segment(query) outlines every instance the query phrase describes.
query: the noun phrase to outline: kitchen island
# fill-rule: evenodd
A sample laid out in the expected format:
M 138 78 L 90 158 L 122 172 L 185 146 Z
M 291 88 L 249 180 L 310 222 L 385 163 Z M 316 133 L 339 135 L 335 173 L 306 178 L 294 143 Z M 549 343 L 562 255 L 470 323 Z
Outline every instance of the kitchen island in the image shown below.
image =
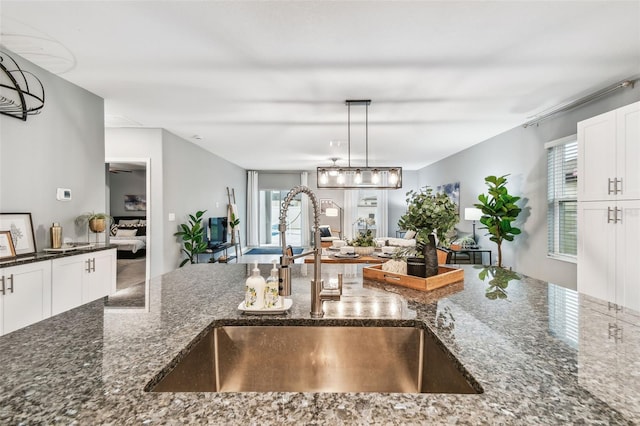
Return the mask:
M 495 288 L 478 278 L 479 269 L 464 265 L 465 281 L 432 295 L 362 280 L 362 265 L 325 265 L 322 270 L 325 281 L 344 273 L 344 295 L 341 302 L 325 302 L 325 319 L 309 320 L 311 265 L 293 265 L 292 293 L 293 305 L 289 313 L 273 316 L 247 316 L 237 311 L 244 294 L 244 282 L 253 267 L 247 264 L 203 264 L 187 266 L 151 281 L 148 310 L 109 310 L 101 299 L 0 337 L 0 424 L 275 424 L 333 425 L 338 424 L 632 424 L 640 422 L 640 332 L 639 314 L 581 295 L 556 285 L 521 276 L 508 282 L 506 288 Z M 267 323 L 310 325 L 388 322 L 423 321 L 485 390 L 482 394 L 274 393 L 144 392 L 144 388 L 204 330 L 221 321 L 245 325 Z M 271 265 L 260 265 L 262 276 L 267 276 Z M 283 363 L 283 375 L 291 373 Z

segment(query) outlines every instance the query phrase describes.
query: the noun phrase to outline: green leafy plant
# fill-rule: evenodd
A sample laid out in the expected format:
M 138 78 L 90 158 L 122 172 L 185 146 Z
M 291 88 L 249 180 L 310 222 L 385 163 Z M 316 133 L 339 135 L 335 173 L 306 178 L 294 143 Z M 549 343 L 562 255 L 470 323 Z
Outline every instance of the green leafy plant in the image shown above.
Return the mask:
M 231 213 L 230 217 L 229 226 L 230 226 L 232 231 L 236 228 L 235 227 L 239 225 L 240 223 L 240 219 L 236 217 L 234 213 Z
M 202 225 L 202 218 L 206 211 L 198 211 L 193 215 L 189 215 L 189 220 L 188 224 L 180 224 L 179 226 L 181 230 L 173 235 L 181 237 L 183 244 L 182 250 L 188 257 L 182 261 L 179 266 L 181 267 L 190 262 L 191 264 L 195 263 L 198 254 L 205 252 L 207 248 L 207 243 L 205 240 L 205 229 Z
M 366 231 L 361 233 L 354 239 L 349 242 L 349 245 L 356 247 L 375 247 L 376 243 L 373 237 L 371 230 L 367 229 Z
M 457 206 L 445 193 L 433 193 L 433 189 L 427 186 L 419 191 L 412 190 L 406 193 L 407 196 L 406 201 L 408 205 L 407 212 L 400 219 L 398 223 L 399 229 L 416 231 L 416 240 L 418 244 L 418 248 L 428 241 L 428 235 L 435 232 L 441 245 L 448 246 L 448 238 L 447 234 L 452 230 L 458 221 Z
M 520 229 L 511 225 L 516 220 L 521 210 L 515 203 L 521 198 L 519 197 L 510 195 L 506 187 L 508 174 L 500 177 L 492 176 L 487 176 L 484 181 L 488 187 L 488 194 L 480 194 L 477 199 L 481 202 L 473 205 L 482 210 L 483 215 L 479 222 L 485 226 L 480 228 L 488 231 L 487 235 L 491 235 L 490 240 L 497 244 L 498 251 L 497 266 L 502 268 L 502 245 L 503 241 L 513 241 L 515 236 L 521 233 Z

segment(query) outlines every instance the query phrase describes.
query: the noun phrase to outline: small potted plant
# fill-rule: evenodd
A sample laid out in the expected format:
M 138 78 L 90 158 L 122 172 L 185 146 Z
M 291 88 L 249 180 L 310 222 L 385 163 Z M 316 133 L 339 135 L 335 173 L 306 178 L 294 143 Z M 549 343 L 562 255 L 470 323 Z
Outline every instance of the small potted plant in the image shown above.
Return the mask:
M 366 231 L 361 233 L 354 239 L 349 242 L 349 245 L 354 247 L 356 254 L 363 255 L 371 255 L 375 249 L 376 243 L 373 237 L 371 230 L 367 229 Z
M 234 213 L 232 212 L 230 216 L 230 220 L 229 223 L 228 223 L 231 229 L 231 243 L 235 245 L 236 234 L 235 230 L 236 226 L 238 226 L 240 222 L 240 219 L 236 217 Z
M 87 224 L 90 230 L 95 233 L 99 233 L 104 232 L 108 224 L 106 223 L 111 221 L 112 217 L 105 213 L 101 213 L 87 212 L 82 214 L 75 219 L 75 224 L 81 226 Z

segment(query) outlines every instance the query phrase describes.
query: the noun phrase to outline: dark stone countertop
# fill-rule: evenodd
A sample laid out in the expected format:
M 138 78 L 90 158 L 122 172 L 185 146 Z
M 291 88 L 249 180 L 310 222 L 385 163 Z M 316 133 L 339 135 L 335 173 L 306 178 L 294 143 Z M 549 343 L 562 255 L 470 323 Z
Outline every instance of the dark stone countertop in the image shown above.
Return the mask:
M 295 424 L 499 424 L 633 424 L 640 421 L 640 319 L 638 313 L 620 309 L 555 285 L 524 277 L 510 281 L 501 291 L 478 279 L 478 270 L 465 265 L 465 282 L 431 295 L 367 281 L 362 283 L 362 265 L 323 265 L 324 279 L 345 273 L 343 302 L 325 302 L 327 317 L 320 320 L 309 320 L 311 265 L 295 265 L 293 284 L 293 306 L 287 314 L 272 316 L 245 316 L 236 309 L 243 298 L 244 282 L 253 265 L 243 264 L 199 264 L 177 270 L 153 280 L 147 310 L 106 309 L 101 299 L 0 338 L 0 424 Z M 484 388 L 483 394 L 287 393 L 146 393 L 143 388 L 204 329 L 224 320 L 249 324 L 272 323 L 330 324 L 420 321 L 432 330 Z M 262 276 L 267 276 L 271 265 L 261 265 Z
M 93 243 L 87 243 L 91 247 L 73 249 L 64 251 L 45 251 L 39 252 L 29 255 L 19 256 L 12 259 L 3 260 L 0 264 L 0 268 L 6 268 L 26 264 L 50 260 L 93 252 L 118 248 L 114 245 L 97 244 Z

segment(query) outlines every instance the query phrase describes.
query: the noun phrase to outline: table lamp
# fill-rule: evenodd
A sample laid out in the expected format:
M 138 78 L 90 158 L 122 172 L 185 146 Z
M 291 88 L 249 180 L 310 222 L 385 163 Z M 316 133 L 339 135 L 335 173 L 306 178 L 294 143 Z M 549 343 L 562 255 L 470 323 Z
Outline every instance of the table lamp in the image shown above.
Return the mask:
M 465 208 L 465 212 L 464 216 L 465 220 L 469 220 L 473 222 L 473 239 L 477 244 L 475 229 L 476 224 L 476 220 L 480 220 L 483 215 L 482 211 L 480 209 L 476 208 Z

